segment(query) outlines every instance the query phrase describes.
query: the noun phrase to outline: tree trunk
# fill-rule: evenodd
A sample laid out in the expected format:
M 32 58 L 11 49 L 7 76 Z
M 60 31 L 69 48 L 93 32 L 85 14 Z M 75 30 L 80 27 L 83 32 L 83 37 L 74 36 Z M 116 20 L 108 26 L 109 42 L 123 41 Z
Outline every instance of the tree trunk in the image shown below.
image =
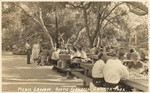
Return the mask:
M 101 20 L 101 16 L 99 10 L 97 12 L 97 23 L 95 32 L 93 38 L 93 40 L 94 42 L 97 37 L 99 33 L 99 31 L 101 27 L 100 20 Z M 100 5 L 99 8 L 97 9 L 100 9 Z
M 43 21 L 42 15 L 42 11 L 40 9 L 40 21 L 31 16 L 31 15 L 24 10 L 21 6 L 14 3 L 14 4 L 22 10 L 23 10 L 23 12 L 33 20 L 39 24 L 42 28 L 45 34 L 49 39 L 50 40 L 49 43 L 50 41 L 50 46 L 53 51 L 55 49 L 54 46 L 52 38 L 49 33 L 49 32 L 46 27 Z
M 97 42 L 96 47 L 98 48 L 100 43 L 100 39 L 101 38 L 97 37 L 97 41 L 96 44 Z
M 55 24 L 56 36 L 56 47 L 59 48 L 59 38 L 58 40 L 59 36 L 58 26 L 57 15 L 57 5 L 55 5 Z
M 86 30 L 85 27 L 81 29 L 80 29 L 77 35 L 77 37 L 73 44 L 74 45 L 76 45 L 79 40 L 80 39 L 82 35 L 81 34 Z
M 100 31 L 100 36 L 99 34 L 100 40 L 100 46 L 102 46 L 102 33 Z
M 83 12 L 84 20 L 86 29 L 88 36 L 88 37 L 90 44 L 91 49 L 93 46 L 93 42 L 94 42 L 91 37 L 90 34 L 88 25 L 87 14 L 86 9 L 84 9 Z
M 45 35 L 49 38 L 50 42 L 50 46 L 53 51 L 55 49 L 54 46 L 52 38 L 49 33 L 49 32 L 46 27 L 43 21 L 42 15 L 42 11 L 40 11 L 40 18 L 41 24 L 40 24 L 42 28 L 45 33 Z

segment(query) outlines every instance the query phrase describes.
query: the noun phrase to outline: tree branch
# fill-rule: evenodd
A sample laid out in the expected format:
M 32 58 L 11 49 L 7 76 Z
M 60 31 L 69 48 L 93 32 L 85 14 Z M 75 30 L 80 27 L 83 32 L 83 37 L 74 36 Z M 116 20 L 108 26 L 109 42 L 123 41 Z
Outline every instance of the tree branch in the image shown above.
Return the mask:
M 105 7 L 101 13 L 102 16 L 103 13 L 107 8 L 110 3 L 111 2 L 108 2 Z
M 68 5 L 70 5 L 75 8 L 80 8 L 84 9 L 85 8 L 80 6 L 81 4 L 79 6 L 75 6 L 74 4 L 67 2 Z M 81 3 L 82 3 L 82 2 L 81 1 Z
M 62 41 L 62 42 L 64 46 L 65 42 L 63 38 L 64 33 L 60 34 L 59 33 L 60 38 Z
M 102 30 L 103 29 L 107 26 L 110 21 L 115 19 L 117 17 L 121 15 L 122 14 L 119 14 L 109 19 L 105 19 L 107 20 L 107 23 L 103 26 Z
M 81 36 L 82 30 L 86 27 L 84 27 L 80 29 L 77 35 L 77 39 L 74 41 L 73 45 L 75 45 L 78 41 Z
M 120 5 L 124 3 L 119 3 L 121 4 L 118 4 L 113 8 L 112 9 L 107 15 L 103 17 L 102 21 L 104 21 L 115 9 Z
M 90 7 L 91 3 L 89 2 L 87 6 L 88 7 L 85 7 L 86 10 Z
M 21 6 L 17 5 L 19 4 L 13 3 L 18 7 L 28 16 L 33 20 L 35 21 L 39 24 L 41 24 L 39 21 L 26 12 L 25 9 L 24 10 Z
M 86 10 L 90 7 L 91 3 L 90 2 L 87 4 L 87 8 L 86 6 L 80 6 L 84 3 L 82 1 L 79 5 L 75 6 L 74 4 L 67 2 L 67 4 L 73 6 L 71 7 L 77 8 L 86 9 Z
M 112 22 L 110 20 L 110 23 L 114 26 L 119 29 L 123 29 L 119 27 Z
M 69 41 L 73 38 L 74 34 L 69 38 L 68 37 L 67 44 L 68 46 Z
M 110 3 L 111 2 L 107 3 L 107 4 L 103 10 L 100 15 L 102 19 L 105 15 L 104 14 L 104 12 L 107 8 Z M 99 22 L 102 23 L 102 22 L 103 21 Z

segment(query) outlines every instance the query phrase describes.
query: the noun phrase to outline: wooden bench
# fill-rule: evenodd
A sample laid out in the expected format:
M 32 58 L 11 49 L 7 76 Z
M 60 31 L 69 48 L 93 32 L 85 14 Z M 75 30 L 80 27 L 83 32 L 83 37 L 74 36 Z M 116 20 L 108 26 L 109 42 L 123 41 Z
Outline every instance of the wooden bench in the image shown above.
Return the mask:
M 65 77 L 69 77 L 69 73 L 72 72 L 83 72 L 85 70 L 81 68 L 82 69 L 78 68 L 74 69 L 75 68 L 63 68 L 56 66 L 53 67 L 56 68 L 57 68 L 65 72 L 67 72 L 67 76 Z
M 71 69 L 69 68 L 63 68 L 56 66 L 52 67 L 55 68 L 62 70 L 61 71 L 67 72 L 66 78 L 67 77 L 69 77 L 69 73 Z
M 86 84 L 89 85 L 90 85 L 90 82 L 92 82 L 92 79 L 88 77 L 83 74 L 82 74 L 79 72 L 72 72 L 72 74 L 73 74 L 77 77 L 83 80 L 83 85 L 85 88 Z

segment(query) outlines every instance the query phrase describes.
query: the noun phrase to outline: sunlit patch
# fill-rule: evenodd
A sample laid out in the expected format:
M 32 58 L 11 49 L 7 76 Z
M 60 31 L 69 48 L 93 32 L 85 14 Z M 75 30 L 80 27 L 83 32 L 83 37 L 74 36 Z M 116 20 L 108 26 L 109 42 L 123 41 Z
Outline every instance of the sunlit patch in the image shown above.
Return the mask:
M 11 78 L 6 78 L 5 80 L 19 81 L 26 81 L 24 82 L 28 81 L 32 81 L 31 82 L 35 81 L 42 82 L 62 82 L 75 83 L 82 83 L 82 81 L 77 80 L 79 81 L 73 80 L 69 80 L 65 79 L 67 80 L 63 79 L 59 78 L 60 79 L 25 79 Z
M 51 69 L 53 67 L 47 66 L 37 66 L 33 67 L 14 67 L 17 69 Z
M 26 59 L 26 57 L 22 57 L 18 56 L 20 57 L 12 56 L 4 56 L 1 58 L 6 60 L 7 59 Z
M 39 85 L 46 85 L 59 86 L 57 85 L 64 86 L 70 86 L 70 84 L 69 83 L 59 82 L 54 83 L 44 82 L 2 82 L 2 85 L 16 85 L 14 84 L 19 85 L 26 84 L 30 85 L 34 84 Z M 79 83 L 73 85 L 77 86 L 82 84 L 77 84 Z
M 12 78 L 17 77 L 15 78 L 20 77 L 20 74 L 11 74 L 13 75 L 7 74 L 2 74 L 3 79 L 4 78 L 7 77 L 5 78 L 14 77 Z
M 2 70 L 2 71 L 6 71 L 14 69 L 15 68 L 5 67 L 3 65 Z
M 61 78 L 62 76 L 57 75 L 59 76 L 53 75 L 47 75 L 48 77 L 52 77 Z
M 73 86 L 69 85 L 71 86 L 60 86 L 63 87 L 71 87 L 72 88 L 77 86 Z

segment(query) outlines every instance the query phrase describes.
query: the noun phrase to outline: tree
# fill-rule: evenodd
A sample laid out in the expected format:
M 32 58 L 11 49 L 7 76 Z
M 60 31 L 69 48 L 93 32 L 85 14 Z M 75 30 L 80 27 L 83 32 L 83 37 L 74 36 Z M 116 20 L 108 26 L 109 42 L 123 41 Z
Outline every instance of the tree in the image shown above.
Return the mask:
M 22 16 L 18 13 L 21 11 L 17 8 L 15 8 L 15 6 L 13 4 L 9 3 L 3 3 L 2 6 L 3 10 L 2 8 L 2 42 L 4 47 L 10 50 L 11 50 L 13 45 L 17 43 L 18 42 L 13 42 L 15 41 L 19 41 L 21 33 L 21 26 L 20 21 L 21 21 L 20 19 L 16 20 L 13 20 L 21 17 L 19 16 Z
M 93 47 L 93 41 L 95 41 L 96 37 L 97 39 L 98 34 L 103 27 L 103 29 L 106 28 L 102 26 L 105 24 L 103 24 L 105 20 L 109 20 L 107 19 L 111 14 L 119 5 L 124 4 L 122 3 L 118 2 L 120 3 L 103 2 L 81 2 L 79 3 L 72 4 L 74 3 L 67 3 L 70 5 L 75 8 L 78 8 L 82 10 L 83 12 L 84 23 L 85 25 L 89 40 L 90 44 L 90 47 Z M 95 26 L 96 24 L 95 30 L 91 32 L 89 26 L 89 21 L 88 23 L 89 19 L 88 21 L 89 17 L 87 16 L 91 13 L 93 13 L 96 17 L 97 15 L 95 22 Z M 113 8 L 111 5 L 113 5 L 114 4 Z M 122 15 L 121 13 L 120 15 Z M 102 41 L 102 38 L 101 39 Z
M 54 44 L 55 42 L 58 48 L 60 44 L 64 45 L 68 45 L 69 43 L 73 45 L 86 45 L 88 44 L 91 48 L 95 43 L 97 46 L 102 45 L 102 44 L 105 38 L 108 42 L 114 44 L 112 43 L 119 42 L 122 46 L 122 42 L 127 45 L 128 37 L 126 38 L 123 37 L 130 35 L 130 30 L 137 26 L 137 25 L 131 24 L 135 21 L 137 24 L 137 20 L 133 20 L 132 15 L 136 14 L 137 18 L 142 20 L 142 16 L 141 15 L 145 15 L 147 10 L 148 9 L 144 9 L 145 5 L 141 4 L 142 3 L 137 2 L 138 4 L 136 7 L 135 4 L 126 2 L 29 2 L 7 2 L 9 3 L 4 2 L 2 8 L 3 6 L 3 11 L 2 9 L 3 15 L 2 20 L 3 20 L 2 24 L 5 29 L 4 32 L 9 29 L 10 31 L 14 30 L 14 33 L 18 34 L 18 40 L 21 41 L 25 41 L 26 37 L 31 38 L 37 39 L 37 36 L 41 36 L 45 41 L 49 41 L 49 44 L 52 49 L 54 48 Z M 15 16 L 17 20 L 15 20 L 11 17 L 12 15 L 17 12 L 21 16 Z M 143 12 L 137 12 L 140 14 L 140 19 L 138 15 L 138 14 L 131 11 L 135 9 L 136 13 L 139 8 Z M 5 8 L 8 6 L 9 4 L 9 8 Z M 141 22 L 140 20 L 140 24 L 142 24 Z M 11 38 L 13 37 L 12 35 Z

